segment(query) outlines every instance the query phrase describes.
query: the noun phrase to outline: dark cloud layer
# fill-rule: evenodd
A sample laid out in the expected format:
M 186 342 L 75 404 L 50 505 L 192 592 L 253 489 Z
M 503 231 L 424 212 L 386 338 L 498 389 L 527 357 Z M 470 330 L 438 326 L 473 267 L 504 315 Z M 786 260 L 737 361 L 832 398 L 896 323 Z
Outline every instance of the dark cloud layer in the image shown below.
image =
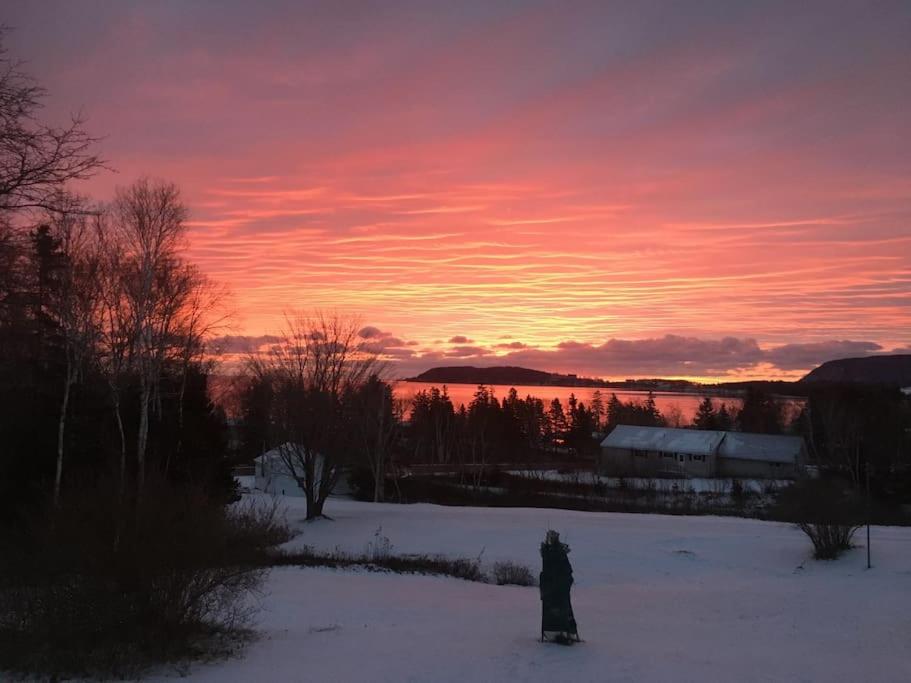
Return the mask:
M 496 344 L 494 348 L 503 349 L 518 350 L 527 348 L 527 345 L 523 343 L 518 341 L 513 342 Z
M 635 340 L 612 338 L 599 345 L 570 340 L 562 341 L 552 348 L 532 348 L 521 342 L 498 343 L 491 346 L 457 343 L 445 349 L 417 349 L 418 342 L 407 340 L 373 326 L 360 329 L 361 348 L 389 362 L 395 376 L 411 376 L 436 365 L 449 364 L 517 365 L 543 370 L 618 379 L 649 376 L 724 377 L 761 369 L 771 376 L 806 372 L 828 360 L 884 353 L 910 353 L 911 347 L 894 348 L 889 352 L 873 341 L 841 340 L 762 346 L 754 338 L 729 336 L 718 339 L 707 339 L 691 336 L 673 335 Z M 209 347 L 228 356 L 265 350 L 268 346 L 279 342 L 279 338 L 272 335 L 256 336 L 223 336 L 211 341 Z
M 250 336 L 244 335 L 225 335 L 208 340 L 208 346 L 213 352 L 225 354 L 242 354 L 260 351 L 268 345 L 277 344 L 280 340 L 279 336 L 269 335 Z
M 611 339 L 600 345 L 571 341 L 561 342 L 555 350 L 525 349 L 507 354 L 509 362 L 533 367 L 554 366 L 563 371 L 574 371 L 614 377 L 652 375 L 719 375 L 735 370 L 754 366 L 763 361 L 763 352 L 755 340 L 728 337 L 718 340 L 709 340 L 671 335 L 659 338 L 636 340 Z

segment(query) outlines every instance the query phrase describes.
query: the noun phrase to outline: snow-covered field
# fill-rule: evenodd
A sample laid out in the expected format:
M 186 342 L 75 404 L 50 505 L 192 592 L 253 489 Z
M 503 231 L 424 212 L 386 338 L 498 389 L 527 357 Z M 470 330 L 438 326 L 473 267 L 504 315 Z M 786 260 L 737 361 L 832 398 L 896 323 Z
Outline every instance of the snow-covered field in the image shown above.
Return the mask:
M 271 572 L 258 624 L 262 634 L 238 659 L 196 666 L 190 672 L 191 680 L 216 683 L 334 681 L 911 681 L 911 528 L 873 528 L 873 570 L 865 570 L 865 551 L 860 547 L 836 562 L 813 562 L 807 538 L 787 525 L 746 519 L 593 513 L 543 509 L 458 508 L 429 505 L 374 505 L 342 499 L 330 499 L 325 511 L 335 519 L 303 524 L 303 500 L 287 498 L 288 518 L 302 533 L 288 545 L 363 552 L 379 526 L 397 553 L 429 553 L 481 557 L 486 566 L 505 558 L 539 568 L 538 546 L 547 528 L 556 528 L 570 545 L 576 582 L 573 591 L 574 609 L 584 643 L 571 647 L 538 643 L 540 608 L 537 589 L 474 583 L 446 578 L 284 567 Z M 162 673 L 152 680 L 174 682 Z

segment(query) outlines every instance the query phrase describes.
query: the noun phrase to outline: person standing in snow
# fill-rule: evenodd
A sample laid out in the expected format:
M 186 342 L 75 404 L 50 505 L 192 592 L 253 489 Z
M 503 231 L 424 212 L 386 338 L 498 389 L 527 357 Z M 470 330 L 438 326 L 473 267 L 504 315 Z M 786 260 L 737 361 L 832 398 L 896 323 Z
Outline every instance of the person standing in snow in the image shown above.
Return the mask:
M 569 644 L 580 641 L 570 599 L 570 591 L 573 581 L 571 564 L 568 559 L 569 546 L 561 542 L 557 531 L 549 530 L 546 535 L 545 540 L 541 545 L 542 569 L 539 582 L 542 605 L 542 618 L 541 641 L 548 640 L 563 644 Z

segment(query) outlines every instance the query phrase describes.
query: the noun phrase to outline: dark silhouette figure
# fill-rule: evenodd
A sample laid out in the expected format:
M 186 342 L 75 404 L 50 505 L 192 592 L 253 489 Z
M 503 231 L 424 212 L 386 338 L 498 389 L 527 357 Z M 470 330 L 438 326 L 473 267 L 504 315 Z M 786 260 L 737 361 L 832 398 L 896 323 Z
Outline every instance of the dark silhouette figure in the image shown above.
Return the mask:
M 540 595 L 542 603 L 542 626 L 541 641 L 548 640 L 563 644 L 569 644 L 580 641 L 570 599 L 570 591 L 573 581 L 572 570 L 568 557 L 569 547 L 560 541 L 557 531 L 549 530 L 546 535 L 545 540 L 541 545 L 542 569 L 540 576 Z

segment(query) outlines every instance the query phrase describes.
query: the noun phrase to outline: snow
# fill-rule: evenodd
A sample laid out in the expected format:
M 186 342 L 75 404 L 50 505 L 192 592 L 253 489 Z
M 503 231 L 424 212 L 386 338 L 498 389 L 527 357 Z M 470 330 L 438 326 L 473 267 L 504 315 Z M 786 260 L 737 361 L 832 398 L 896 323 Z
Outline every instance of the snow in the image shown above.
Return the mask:
M 574 570 L 573 605 L 584 643 L 571 647 L 538 643 L 540 608 L 537 589 L 472 583 L 448 578 L 282 567 L 271 572 L 259 620 L 261 635 L 240 658 L 192 667 L 192 681 L 230 683 L 245 681 L 808 681 L 911 681 L 911 528 L 873 528 L 873 570 L 865 570 L 865 551 L 857 548 L 836 562 L 811 561 L 809 540 L 788 525 L 735 518 L 658 516 L 531 509 L 448 507 L 429 505 L 375 505 L 342 499 L 330 499 L 325 510 L 334 519 L 303 523 L 303 500 L 287 498 L 287 517 L 302 534 L 287 545 L 363 552 L 380 526 L 396 553 L 429 553 L 481 557 L 485 566 L 506 558 L 539 569 L 538 545 L 548 528 L 555 528 L 570 545 Z M 152 681 L 175 683 L 174 674 L 159 673 Z
M 234 478 L 242 492 L 251 492 L 255 487 L 255 476 L 251 475 L 235 475 Z

